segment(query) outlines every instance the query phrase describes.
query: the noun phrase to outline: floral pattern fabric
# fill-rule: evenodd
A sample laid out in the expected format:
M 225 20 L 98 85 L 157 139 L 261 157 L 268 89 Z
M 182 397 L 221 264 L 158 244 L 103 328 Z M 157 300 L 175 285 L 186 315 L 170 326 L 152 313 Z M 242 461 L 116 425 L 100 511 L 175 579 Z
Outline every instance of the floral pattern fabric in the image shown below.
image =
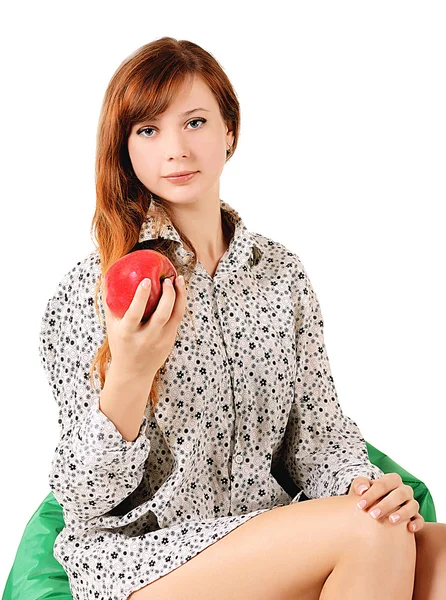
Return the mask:
M 95 314 L 94 289 L 101 272 L 98 250 L 93 251 L 65 274 L 46 306 L 41 326 L 39 354 L 59 411 L 60 436 L 48 474 L 50 487 L 63 510 L 65 526 L 56 539 L 53 553 L 67 573 L 74 600 L 126 600 L 130 594 L 175 569 L 248 520 L 265 511 L 301 500 L 301 495 L 311 498 L 346 494 L 352 479 L 361 475 L 377 480 L 384 473 L 369 460 L 365 441 L 356 423 L 344 414 L 339 403 L 324 341 L 320 303 L 299 257 L 280 243 L 248 230 L 237 211 L 221 199 L 222 214 L 233 225 L 232 239 L 212 278 L 198 261 L 188 285 L 188 307 L 194 320 L 195 330 L 186 312 L 178 330 L 176 341 L 163 369 L 161 396 L 154 413 L 148 404 L 136 440 L 128 442 L 99 408 L 100 386 L 96 371 L 94 388 L 89 382 L 89 371 L 94 356 L 107 333 Z M 174 226 L 169 221 L 156 233 L 149 212 L 138 237 L 141 244 L 158 236 L 175 240 L 178 259 L 189 261 L 192 253 L 186 251 Z M 274 475 L 280 467 L 295 487 L 286 489 Z M 102 299 L 99 295 L 99 307 L 105 324 Z

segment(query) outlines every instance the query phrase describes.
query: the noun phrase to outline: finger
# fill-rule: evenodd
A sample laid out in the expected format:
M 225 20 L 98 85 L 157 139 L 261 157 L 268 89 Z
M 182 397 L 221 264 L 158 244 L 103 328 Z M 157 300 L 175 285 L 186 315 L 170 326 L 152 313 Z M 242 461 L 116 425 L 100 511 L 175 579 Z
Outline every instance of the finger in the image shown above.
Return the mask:
M 155 311 L 151 317 L 151 321 L 156 321 L 160 325 L 165 325 L 169 321 L 175 303 L 176 295 L 174 287 L 170 278 L 166 277 L 162 283 L 162 294 Z
M 398 510 L 391 511 L 389 515 L 387 515 L 388 520 L 392 523 L 400 523 L 403 521 L 407 521 L 418 514 L 419 505 L 417 501 L 414 499 L 407 502 L 400 507 L 399 506 Z
M 375 480 L 369 480 L 370 484 L 370 489 L 363 493 L 361 499 L 357 502 L 357 507 L 363 510 L 366 510 L 384 498 L 394 490 L 400 488 L 398 481 L 393 476 L 393 474 L 385 474 L 385 475 Z M 394 502 L 392 508 L 393 508 L 401 504 L 408 499 L 407 495 L 398 502 Z
M 353 483 L 352 481 L 352 486 L 356 494 L 361 495 L 363 495 L 365 491 L 366 491 L 371 488 L 370 487 L 369 479 L 361 476 L 354 479 Z
M 421 530 L 424 526 L 425 522 L 425 520 L 421 515 L 417 514 L 412 520 L 408 521 L 407 526 L 410 532 L 417 532 Z
M 131 327 L 135 327 L 139 326 L 144 314 L 148 299 L 149 299 L 151 290 L 151 281 L 146 288 L 144 283 L 151 280 L 145 278 L 140 281 L 129 306 L 123 317 L 123 318 Z
M 363 492 L 360 498 L 357 503 L 357 507 L 363 510 L 366 510 L 373 505 L 378 502 L 386 495 L 385 486 L 380 480 L 372 480 L 370 487 L 367 491 Z
M 371 506 L 367 511 L 374 519 L 381 519 L 389 515 L 394 512 L 396 507 L 399 507 L 404 505 L 412 499 L 408 495 L 408 487 L 403 485 L 398 487 L 387 494 L 377 502 Z M 412 514 L 415 514 L 418 509 L 415 509 Z M 406 517 L 409 518 L 411 514 Z M 375 512 L 379 510 L 379 513 Z

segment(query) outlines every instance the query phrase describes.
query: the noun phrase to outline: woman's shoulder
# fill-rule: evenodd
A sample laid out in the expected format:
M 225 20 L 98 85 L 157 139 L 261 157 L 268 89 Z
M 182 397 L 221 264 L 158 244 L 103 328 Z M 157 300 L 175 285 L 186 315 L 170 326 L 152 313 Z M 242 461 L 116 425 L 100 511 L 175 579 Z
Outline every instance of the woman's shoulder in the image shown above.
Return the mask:
M 79 295 L 89 294 L 90 295 L 94 294 L 96 283 L 101 274 L 100 263 L 100 255 L 98 250 L 93 250 L 79 260 L 67 270 L 57 284 L 54 292 L 47 305 L 54 305 L 55 302 L 59 308 L 66 307 L 74 301 L 78 301 Z
M 290 271 L 295 269 L 302 270 L 304 269 L 300 256 L 282 243 L 259 233 L 252 232 L 251 235 L 253 240 L 262 253 L 262 262 L 265 267 L 268 266 L 277 269 L 286 270 Z
M 68 289 L 70 287 L 82 288 L 89 284 L 93 283 L 95 284 L 100 273 L 100 259 L 99 250 L 93 250 L 70 267 L 68 271 L 65 272 L 59 284 Z

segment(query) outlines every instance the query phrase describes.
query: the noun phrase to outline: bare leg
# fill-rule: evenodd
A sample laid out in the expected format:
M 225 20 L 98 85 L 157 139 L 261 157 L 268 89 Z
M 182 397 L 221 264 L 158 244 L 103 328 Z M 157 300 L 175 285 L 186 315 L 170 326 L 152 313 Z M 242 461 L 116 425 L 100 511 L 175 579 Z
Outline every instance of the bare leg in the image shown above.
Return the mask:
M 323 587 L 326 600 L 354 598 L 364 600 L 411 600 L 415 563 L 415 535 L 402 527 L 398 528 L 388 522 L 380 523 L 356 507 L 357 498 L 353 496 L 335 496 L 311 500 L 276 508 L 256 516 L 222 538 L 170 573 L 132 593 L 128 600 L 219 600 L 245 600 L 250 597 L 259 600 L 319 600 Z M 365 588 L 356 584 L 355 595 L 350 590 L 352 580 L 365 582 Z M 394 569 L 389 569 L 386 561 L 379 558 L 384 555 L 393 561 Z M 376 593 L 376 580 L 380 580 L 379 597 Z M 347 572 L 349 562 L 356 570 Z
M 351 600 L 355 599 L 406 600 L 412 600 L 414 583 L 416 554 L 416 547 L 415 536 L 403 525 L 396 526 L 385 520 L 378 520 L 373 523 L 375 527 L 371 530 L 368 526 L 362 531 L 363 522 L 358 522 L 357 530 L 359 534 L 342 557 L 328 578 L 322 591 L 320 600 Z M 367 513 L 363 514 L 372 522 L 372 517 Z M 360 518 L 357 513 L 355 517 Z
M 446 524 L 442 523 L 438 523 L 426 522 L 422 530 L 415 533 L 417 549 L 416 567 L 415 574 L 415 585 L 414 589 L 413 600 L 443 600 L 446 596 Z

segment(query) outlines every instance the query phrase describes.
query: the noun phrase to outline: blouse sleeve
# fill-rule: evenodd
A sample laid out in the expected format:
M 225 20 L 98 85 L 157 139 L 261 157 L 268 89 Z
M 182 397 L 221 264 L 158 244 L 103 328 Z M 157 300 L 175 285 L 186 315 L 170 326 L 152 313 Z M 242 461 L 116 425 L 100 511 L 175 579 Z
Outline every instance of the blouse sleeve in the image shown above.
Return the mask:
M 294 399 L 292 403 L 285 434 L 283 461 L 289 474 L 296 485 L 303 490 L 307 498 L 315 498 L 346 494 L 353 479 L 362 475 L 374 481 L 384 475 L 383 471 L 369 461 L 366 443 L 356 422 L 342 412 L 330 367 L 323 331 L 324 324 L 320 304 L 303 265 L 298 258 L 294 279 L 296 340 L 297 363 L 296 370 Z
M 94 354 L 104 338 L 104 333 L 97 318 L 94 308 L 91 273 L 86 278 L 82 263 L 78 263 L 60 282 L 53 296 L 47 302 L 41 323 L 39 342 L 39 356 L 59 411 L 60 436 L 51 464 L 48 482 L 55 497 L 63 509 L 66 523 L 70 518 L 85 520 L 106 513 L 131 494 L 141 481 L 150 446 L 146 433 L 148 421 L 144 414 L 137 438 L 133 441 L 125 440 L 115 426 L 99 408 L 100 389 L 90 385 L 89 372 Z

